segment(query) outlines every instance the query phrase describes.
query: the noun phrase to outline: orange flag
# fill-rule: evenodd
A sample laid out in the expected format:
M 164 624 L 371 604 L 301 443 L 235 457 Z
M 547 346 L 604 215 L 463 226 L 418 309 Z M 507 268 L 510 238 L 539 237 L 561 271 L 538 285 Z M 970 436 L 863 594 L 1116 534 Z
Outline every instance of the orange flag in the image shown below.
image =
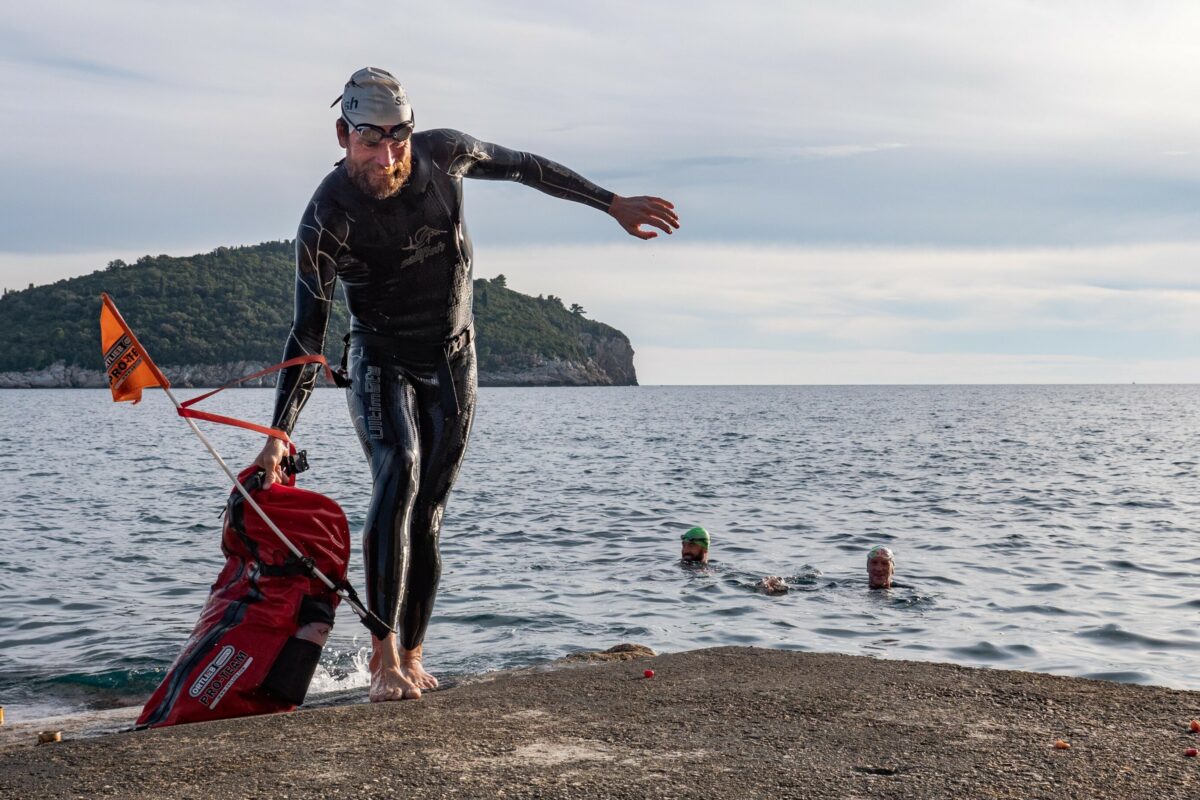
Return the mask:
M 132 400 L 135 404 L 140 401 L 143 388 L 157 386 L 169 389 L 169 381 L 149 357 L 119 313 L 111 299 L 106 293 L 102 293 L 103 303 L 100 316 L 101 341 L 105 367 L 114 402 Z

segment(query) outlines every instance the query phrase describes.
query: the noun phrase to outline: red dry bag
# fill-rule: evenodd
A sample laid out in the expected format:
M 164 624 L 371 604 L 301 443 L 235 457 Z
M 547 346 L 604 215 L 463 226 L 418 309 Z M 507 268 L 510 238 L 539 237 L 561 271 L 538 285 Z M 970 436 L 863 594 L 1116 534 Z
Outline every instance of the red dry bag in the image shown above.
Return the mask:
M 339 596 L 313 575 L 313 566 L 337 585 L 344 585 L 350 549 L 347 519 L 338 504 L 324 495 L 294 487 L 295 475 L 288 475 L 287 482 L 262 489 L 262 472 L 253 466 L 240 473 L 239 480 L 269 517 L 306 558 L 296 558 L 235 489 L 228 500 L 221 547 L 227 559 L 196 625 L 182 651 L 142 711 L 136 727 L 146 728 L 292 710 L 302 703 L 322 652 L 322 644 L 295 636 L 312 622 L 332 626 Z

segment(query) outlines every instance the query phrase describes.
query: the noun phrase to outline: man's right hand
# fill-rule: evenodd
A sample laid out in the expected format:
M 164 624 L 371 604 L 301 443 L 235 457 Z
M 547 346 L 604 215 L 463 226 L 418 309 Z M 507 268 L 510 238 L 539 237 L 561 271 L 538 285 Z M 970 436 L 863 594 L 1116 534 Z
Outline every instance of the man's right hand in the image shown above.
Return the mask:
M 262 450 L 253 463 L 265 471 L 264 489 L 269 487 L 272 483 L 285 481 L 281 464 L 282 460 L 288 453 L 288 446 L 280 439 L 273 437 L 269 437 Z
M 672 203 L 662 198 L 650 196 L 626 197 L 615 195 L 607 211 L 629 234 L 643 240 L 655 238 L 658 234 L 652 230 L 642 230 L 642 225 L 652 226 L 670 234 L 680 227 L 679 220 Z

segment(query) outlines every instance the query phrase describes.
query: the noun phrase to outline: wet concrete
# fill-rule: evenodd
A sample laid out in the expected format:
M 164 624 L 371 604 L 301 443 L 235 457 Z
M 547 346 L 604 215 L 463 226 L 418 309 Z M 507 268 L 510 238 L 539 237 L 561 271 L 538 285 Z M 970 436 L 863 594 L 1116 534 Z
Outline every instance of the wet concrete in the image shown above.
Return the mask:
M 86 738 L 63 722 L 63 743 L 34 747 L 32 732 L 9 729 L 0 740 L 0 798 L 77 798 L 669 798 L 1179 798 L 1200 796 L 1200 760 L 1183 756 L 1186 748 L 1200 745 L 1187 723 L 1200 715 L 1200 692 L 936 664 L 744 648 L 720 648 L 652 657 L 597 660 L 470 681 L 415 702 L 374 705 L 357 702 L 281 715 Z M 1068 750 L 1054 749 L 1058 738 L 1071 743 Z

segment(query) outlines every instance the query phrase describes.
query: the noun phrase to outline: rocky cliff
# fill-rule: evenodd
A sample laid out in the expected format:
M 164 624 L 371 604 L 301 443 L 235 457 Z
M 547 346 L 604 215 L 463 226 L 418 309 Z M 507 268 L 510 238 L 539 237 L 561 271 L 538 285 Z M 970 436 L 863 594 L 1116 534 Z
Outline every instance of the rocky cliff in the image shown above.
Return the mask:
M 581 334 L 581 344 L 588 357 L 584 359 L 558 359 L 533 356 L 522 367 L 504 367 L 479 370 L 480 386 L 619 386 L 638 385 L 633 364 L 633 350 L 626 338 L 618 336 L 604 337 Z M 107 388 L 106 375 L 100 370 L 86 368 L 58 361 L 45 368 L 36 370 L 0 372 L 0 389 L 29 388 Z M 160 365 L 173 386 L 184 388 L 216 387 L 270 366 L 269 362 L 235 361 L 212 365 Z M 240 384 L 247 387 L 274 387 L 276 377 L 275 373 Z
M 579 337 L 586 359 L 556 359 L 537 356 L 519 368 L 505 368 L 481 369 L 479 374 L 480 386 L 575 386 L 598 385 L 621 386 L 638 385 L 633 362 L 634 352 L 628 340 L 622 336 L 605 337 L 582 333 Z

